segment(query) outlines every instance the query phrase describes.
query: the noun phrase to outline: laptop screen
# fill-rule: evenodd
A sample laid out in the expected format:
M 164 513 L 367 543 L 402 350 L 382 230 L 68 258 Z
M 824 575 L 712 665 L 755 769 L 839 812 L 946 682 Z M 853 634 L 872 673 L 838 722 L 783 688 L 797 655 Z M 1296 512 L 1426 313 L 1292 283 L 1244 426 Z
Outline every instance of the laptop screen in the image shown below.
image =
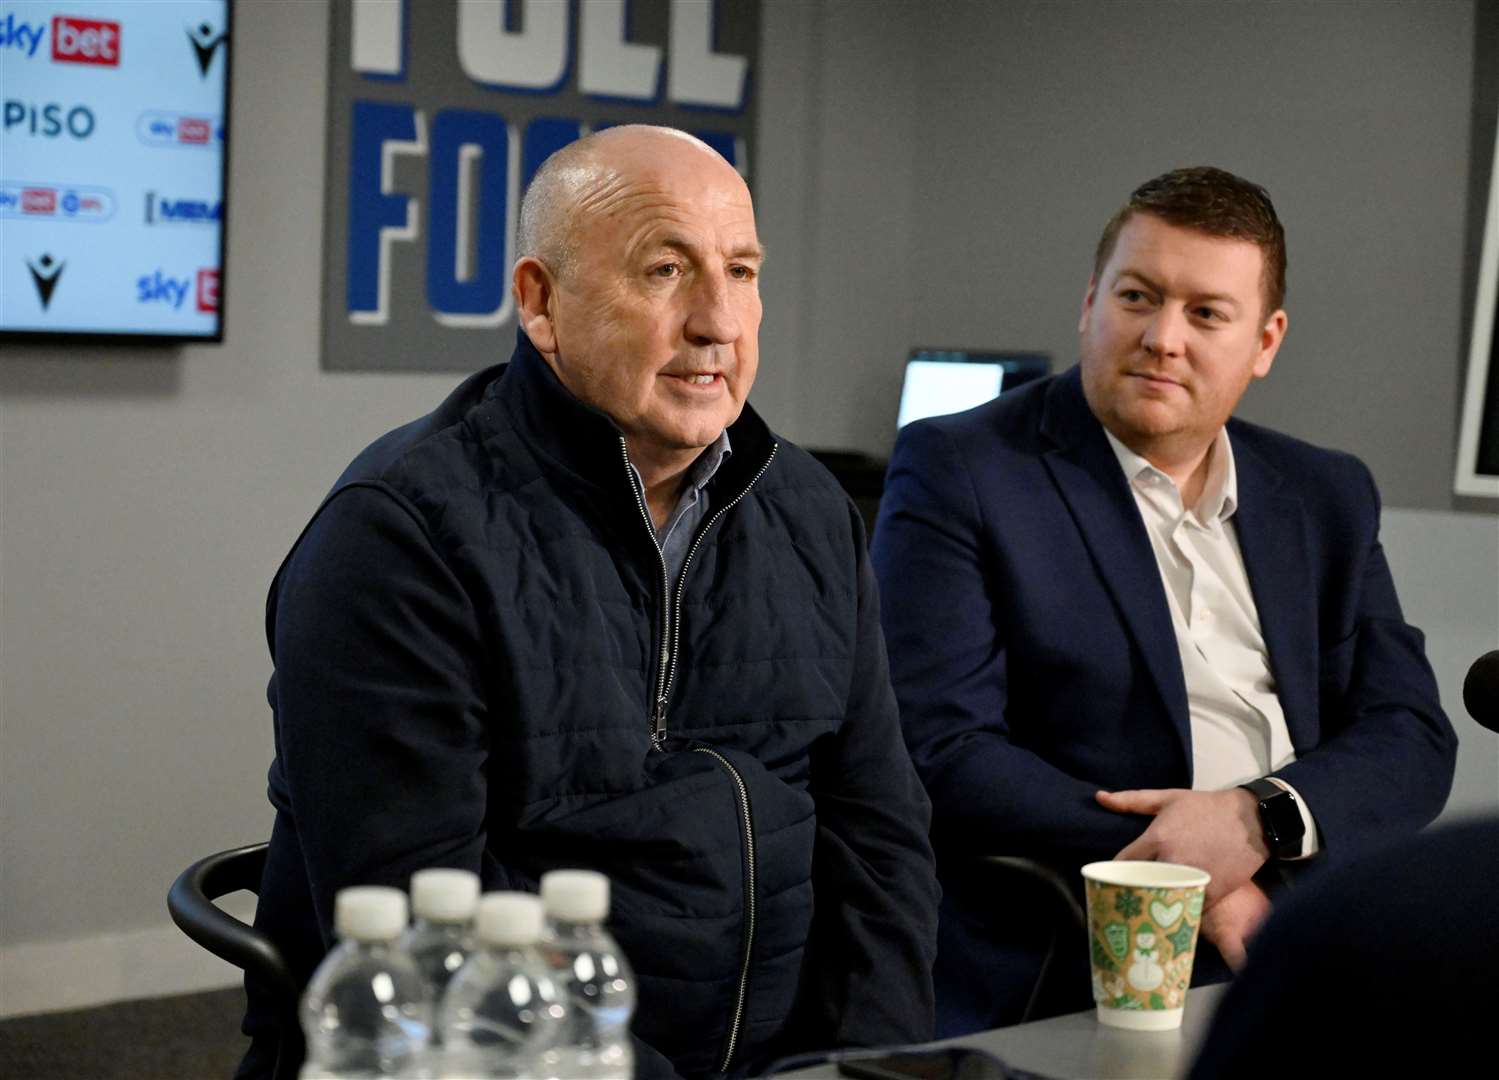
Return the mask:
M 983 352 L 925 349 L 913 349 L 906 367 L 897 419 L 898 429 L 915 420 L 962 411 L 983 404 L 1013 387 L 1046 375 L 1050 370 L 1050 357 L 1044 353 Z

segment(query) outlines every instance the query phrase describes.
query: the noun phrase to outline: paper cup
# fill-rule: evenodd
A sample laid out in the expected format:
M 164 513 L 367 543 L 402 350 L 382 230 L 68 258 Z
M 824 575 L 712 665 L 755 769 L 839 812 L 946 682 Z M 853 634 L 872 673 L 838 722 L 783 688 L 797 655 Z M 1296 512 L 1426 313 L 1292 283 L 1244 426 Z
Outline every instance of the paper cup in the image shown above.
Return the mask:
M 1189 984 L 1209 874 L 1197 868 L 1177 864 L 1143 861 L 1106 861 L 1084 865 L 1093 994 L 1099 1022 L 1110 1026 L 1138 1030 L 1170 1030 L 1180 1026 Z

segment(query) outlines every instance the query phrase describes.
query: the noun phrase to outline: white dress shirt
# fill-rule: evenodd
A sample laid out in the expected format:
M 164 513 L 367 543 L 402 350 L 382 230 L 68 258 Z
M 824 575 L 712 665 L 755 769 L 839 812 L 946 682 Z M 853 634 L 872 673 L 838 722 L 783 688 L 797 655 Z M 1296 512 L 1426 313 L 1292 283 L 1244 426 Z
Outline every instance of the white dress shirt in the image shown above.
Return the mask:
M 1208 475 L 1196 507 L 1185 509 L 1179 490 L 1170 477 L 1104 430 L 1128 481 L 1151 542 L 1169 606 L 1187 689 L 1193 764 L 1193 789 L 1223 790 L 1266 775 L 1295 759 L 1232 518 L 1237 506 L 1237 478 L 1231 443 L 1222 428 L 1208 454 Z M 1294 794 L 1306 829 L 1300 858 L 1315 854 L 1320 846 L 1315 823 L 1303 798 L 1278 777 L 1268 778 Z

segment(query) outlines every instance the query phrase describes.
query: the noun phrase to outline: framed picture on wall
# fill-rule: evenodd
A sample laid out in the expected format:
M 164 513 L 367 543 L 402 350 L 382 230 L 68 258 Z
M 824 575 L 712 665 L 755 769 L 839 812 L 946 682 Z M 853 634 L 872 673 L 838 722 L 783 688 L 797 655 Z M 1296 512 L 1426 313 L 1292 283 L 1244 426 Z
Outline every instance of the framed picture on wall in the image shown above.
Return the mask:
M 1499 289 L 1499 137 L 1495 137 L 1495 161 L 1491 169 L 1484 238 L 1475 300 L 1470 352 L 1460 428 L 1454 488 L 1457 494 L 1499 497 L 1499 325 L 1499 306 L 1495 299 Z

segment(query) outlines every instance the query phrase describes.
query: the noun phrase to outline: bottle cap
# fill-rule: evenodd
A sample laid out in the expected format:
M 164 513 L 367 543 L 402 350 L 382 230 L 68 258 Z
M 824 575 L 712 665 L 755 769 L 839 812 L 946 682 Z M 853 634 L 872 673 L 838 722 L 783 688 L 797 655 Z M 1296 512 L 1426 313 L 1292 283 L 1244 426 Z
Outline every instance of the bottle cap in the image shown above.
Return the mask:
M 411 906 L 413 915 L 417 918 L 446 923 L 465 923 L 473 918 L 480 891 L 478 875 L 468 870 L 444 868 L 434 868 L 417 871 L 411 878 Z
M 335 900 L 335 930 L 340 938 L 369 942 L 394 940 L 402 933 L 407 921 L 407 896 L 398 889 L 382 886 L 358 886 L 339 890 Z
M 597 872 L 585 870 L 554 870 L 543 875 L 540 882 L 541 897 L 548 917 L 567 922 L 601 922 L 608 918 L 610 907 L 610 883 L 606 876 Z
M 478 901 L 475 925 L 477 938 L 485 944 L 501 946 L 518 946 L 533 945 L 540 939 L 543 927 L 543 907 L 540 898 L 530 894 L 514 892 L 494 892 L 483 895 Z

